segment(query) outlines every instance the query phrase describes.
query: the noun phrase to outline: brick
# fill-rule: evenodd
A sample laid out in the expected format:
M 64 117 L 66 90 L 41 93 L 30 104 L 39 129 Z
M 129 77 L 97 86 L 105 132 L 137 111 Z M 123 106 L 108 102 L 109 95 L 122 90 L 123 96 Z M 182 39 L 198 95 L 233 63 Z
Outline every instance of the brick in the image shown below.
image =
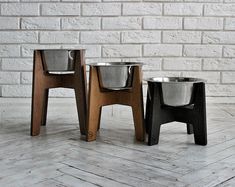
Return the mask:
M 201 32 L 193 31 L 163 31 L 163 43 L 201 43 Z
M 58 0 L 56 1 L 69 2 L 100 2 L 103 0 Z
M 235 18 L 226 18 L 225 25 L 225 30 L 235 30 Z
M 161 4 L 157 3 L 124 3 L 123 6 L 123 15 L 154 15 L 161 15 L 162 13 L 162 8 Z
M 181 45 L 159 44 L 148 44 L 144 45 L 144 56 L 181 56 L 182 54 L 182 47 Z
M 21 0 L 0 0 L 0 2 L 19 2 Z
M 200 18 L 185 18 L 184 21 L 184 29 L 197 30 L 219 30 L 223 29 L 223 18 L 214 18 L 202 17 Z
M 25 57 L 33 57 L 33 53 L 35 49 L 58 49 L 62 47 L 59 45 L 50 45 L 52 44 L 48 45 L 34 44 L 23 44 L 21 48 L 23 49 L 21 49 L 22 51 L 22 56 Z
M 103 57 L 137 57 L 141 56 L 141 46 L 139 45 L 105 45 L 107 46 L 103 46 Z
M 0 72 L 0 84 L 19 84 L 20 82 L 20 73 L 18 72 Z
M 229 46 L 224 46 L 224 52 L 223 56 L 226 57 L 235 57 L 235 46 L 231 45 L 227 45 Z
M 182 29 L 182 18 L 168 17 L 145 17 L 144 20 L 143 25 L 144 29 Z
M 201 70 L 201 59 L 189 58 L 164 58 L 163 63 L 163 69 L 166 70 Z
M 203 43 L 210 44 L 235 44 L 235 32 L 204 32 L 203 39 Z
M 120 33 L 115 31 L 114 32 L 106 31 L 96 31 L 92 32 L 92 31 L 90 32 L 81 32 L 81 43 L 89 44 L 93 44 L 100 43 L 100 44 L 107 43 L 120 43 Z
M 223 0 L 183 0 L 186 2 L 203 2 L 207 3 L 218 2 L 223 2 Z
M 40 32 L 40 43 L 66 43 L 64 44 L 71 43 L 79 43 L 79 32 L 73 31 L 57 31 L 53 32 L 47 31 L 49 32 Z
M 141 18 L 139 17 L 117 17 L 113 18 L 103 18 L 102 27 L 104 29 L 110 30 L 114 30 L 125 29 L 125 30 L 132 29 L 141 29 Z
M 25 2 L 58 2 L 61 0 L 20 0 L 18 1 Z
M 207 16 L 234 16 L 235 8 L 235 4 L 206 4 L 205 7 L 205 13 L 203 13 Z
M 39 15 L 39 4 L 33 3 L 3 3 L 5 4 L 1 4 L 1 15 L 5 15 L 20 16 L 32 16 Z
M 207 96 L 215 96 L 213 97 L 218 96 L 235 96 L 235 86 L 233 85 L 227 85 L 213 84 L 209 84 L 209 86 L 208 84 L 206 88 L 207 94 Z
M 0 30 L 15 29 L 19 29 L 19 18 L 9 17 L 0 17 Z
M 161 70 L 161 66 L 162 60 L 161 58 L 157 58 L 153 57 L 154 58 L 125 58 L 121 60 L 124 62 L 138 62 L 143 63 L 143 69 L 144 71 L 149 70 Z
M 37 43 L 38 41 L 38 36 L 37 32 L 29 31 L 0 31 L 0 43 Z
M 21 83 L 24 84 L 32 84 L 32 72 L 22 72 L 21 75 Z
M 101 29 L 101 20 L 100 18 L 86 17 L 78 17 L 74 18 L 63 18 L 62 21 L 62 29 L 65 30 L 97 30 Z
M 183 56 L 194 57 L 218 57 L 222 56 L 222 46 L 212 45 L 185 45 L 184 49 Z
M 3 58 L 2 61 L 2 68 L 3 70 L 20 71 L 28 71 L 33 69 L 33 59 L 31 58 Z
M 51 89 L 50 92 L 50 96 L 53 97 L 73 97 L 75 96 L 74 91 L 73 89 L 55 88 L 57 89 Z
M 82 15 L 89 16 L 114 16 L 121 15 L 121 4 L 119 3 L 84 3 L 82 6 Z
M 31 97 L 32 95 L 32 90 L 31 85 L 3 85 L 2 88 L 2 96 L 5 97 Z
M 161 35 L 160 31 L 127 31 L 122 33 L 122 43 L 160 43 L 161 41 Z
M 67 49 L 85 49 L 85 58 L 90 57 L 101 57 L 101 47 L 100 45 L 96 45 L 92 44 L 93 45 L 63 45 L 62 48 Z
M 235 82 L 235 72 L 223 72 L 222 75 L 222 83 L 230 83 L 234 84 Z
M 33 17 L 29 18 L 22 18 L 21 23 L 21 27 L 22 29 L 37 30 L 43 30 L 41 29 L 48 30 L 59 30 L 60 28 L 60 20 L 59 18 L 43 17 Z
M 164 15 L 183 15 L 187 16 L 198 15 L 196 16 L 202 15 L 202 4 L 192 3 L 169 3 L 164 5 Z
M 182 72 L 182 76 L 189 77 L 200 78 L 206 80 L 206 83 L 220 83 L 220 72 L 192 72 L 186 71 L 188 72 Z
M 235 59 L 225 59 L 219 58 L 217 59 L 211 58 L 209 59 L 204 59 L 203 65 L 203 69 L 206 70 L 219 70 L 217 71 L 222 70 L 235 70 Z
M 42 4 L 42 15 L 80 15 L 80 4 L 78 3 L 44 3 L 46 4 Z
M 90 58 L 86 59 L 86 64 L 96 63 L 100 63 L 113 62 L 121 62 L 122 61 L 121 58 L 113 58 L 107 57 L 109 58 Z
M 144 75 L 144 79 L 150 78 L 153 77 L 177 77 L 181 76 L 181 72 L 179 71 L 145 71 L 143 75 Z
M 16 57 L 20 56 L 20 46 L 16 45 L 0 45 L 0 57 Z

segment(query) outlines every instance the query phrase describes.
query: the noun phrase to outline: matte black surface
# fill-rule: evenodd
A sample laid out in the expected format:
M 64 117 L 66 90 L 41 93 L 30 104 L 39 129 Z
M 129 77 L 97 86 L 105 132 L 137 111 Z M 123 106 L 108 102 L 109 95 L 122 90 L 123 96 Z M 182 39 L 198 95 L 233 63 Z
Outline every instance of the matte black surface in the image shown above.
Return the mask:
M 148 89 L 146 107 L 146 114 L 145 118 L 146 130 L 148 134 L 148 145 L 154 145 L 159 143 L 160 128 L 162 124 L 174 121 L 182 122 L 187 124 L 187 134 L 194 134 L 195 144 L 202 145 L 207 145 L 207 133 L 206 110 L 205 87 L 205 83 L 202 82 L 198 83 L 194 83 L 193 94 L 193 104 L 186 106 L 175 107 L 169 106 L 164 105 L 162 99 L 162 92 L 161 83 L 148 81 Z

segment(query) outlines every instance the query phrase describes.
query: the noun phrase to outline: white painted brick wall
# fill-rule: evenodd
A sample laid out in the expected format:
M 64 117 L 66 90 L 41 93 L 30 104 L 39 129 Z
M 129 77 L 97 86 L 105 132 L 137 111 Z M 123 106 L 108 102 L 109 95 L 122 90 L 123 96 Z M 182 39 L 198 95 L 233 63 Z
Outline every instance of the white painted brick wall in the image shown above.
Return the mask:
M 142 62 L 146 64 L 143 69 L 145 78 L 153 76 L 189 76 L 207 79 L 207 95 L 214 98 L 235 99 L 235 0 L 0 0 L 0 96 L 7 97 L 31 97 L 32 71 L 32 57 L 34 49 L 67 48 L 86 48 L 86 62 L 131 61 Z M 71 90 L 60 89 L 51 91 L 51 96 L 75 96 Z M 146 84 L 143 89 L 146 91 Z

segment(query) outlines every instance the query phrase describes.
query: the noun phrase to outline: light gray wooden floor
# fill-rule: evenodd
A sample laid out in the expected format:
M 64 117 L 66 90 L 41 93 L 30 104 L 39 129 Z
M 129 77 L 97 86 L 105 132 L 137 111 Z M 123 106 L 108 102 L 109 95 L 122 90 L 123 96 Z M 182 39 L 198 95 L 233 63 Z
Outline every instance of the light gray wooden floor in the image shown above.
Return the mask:
M 61 187 L 66 186 L 105 186 L 109 187 L 124 186 L 196 186 L 200 187 L 205 186 L 235 186 L 235 105 L 221 104 L 208 105 L 208 146 L 199 146 L 194 144 L 193 135 L 187 135 L 185 125 L 180 123 L 172 123 L 166 124 L 161 128 L 160 141 L 159 145 L 149 147 L 145 144 L 134 141 L 133 121 L 126 114 L 123 118 L 117 115 L 110 117 L 111 112 L 106 111 L 102 117 L 101 128 L 96 142 L 87 143 L 83 140 L 84 138 L 80 136 L 75 109 L 75 102 L 68 103 L 50 104 L 48 114 L 48 126 L 42 128 L 40 137 L 29 137 L 30 113 L 30 102 L 19 101 L 11 103 L 5 102 L 0 103 L 0 172 L 0 186 L 17 186 L 50 187 L 57 186 Z M 122 111 L 122 107 L 117 110 Z

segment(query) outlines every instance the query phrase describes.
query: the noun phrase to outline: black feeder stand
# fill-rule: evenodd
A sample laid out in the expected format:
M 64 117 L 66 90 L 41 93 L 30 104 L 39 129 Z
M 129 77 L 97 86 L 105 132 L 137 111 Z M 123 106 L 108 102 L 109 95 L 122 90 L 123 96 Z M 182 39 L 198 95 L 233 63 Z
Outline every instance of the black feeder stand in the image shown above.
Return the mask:
M 207 132 L 206 109 L 205 86 L 205 82 L 197 82 L 193 84 L 193 89 L 191 101 L 189 105 L 183 106 L 168 106 L 164 104 L 163 100 L 162 89 L 162 85 L 160 82 L 156 82 L 148 81 L 148 87 L 146 107 L 146 114 L 145 118 L 146 130 L 148 134 L 148 144 L 149 146 L 153 145 L 158 144 L 159 140 L 160 130 L 160 126 L 165 123 L 174 122 L 172 121 L 182 122 L 187 124 L 187 134 L 194 134 L 195 144 L 202 145 L 207 145 Z

